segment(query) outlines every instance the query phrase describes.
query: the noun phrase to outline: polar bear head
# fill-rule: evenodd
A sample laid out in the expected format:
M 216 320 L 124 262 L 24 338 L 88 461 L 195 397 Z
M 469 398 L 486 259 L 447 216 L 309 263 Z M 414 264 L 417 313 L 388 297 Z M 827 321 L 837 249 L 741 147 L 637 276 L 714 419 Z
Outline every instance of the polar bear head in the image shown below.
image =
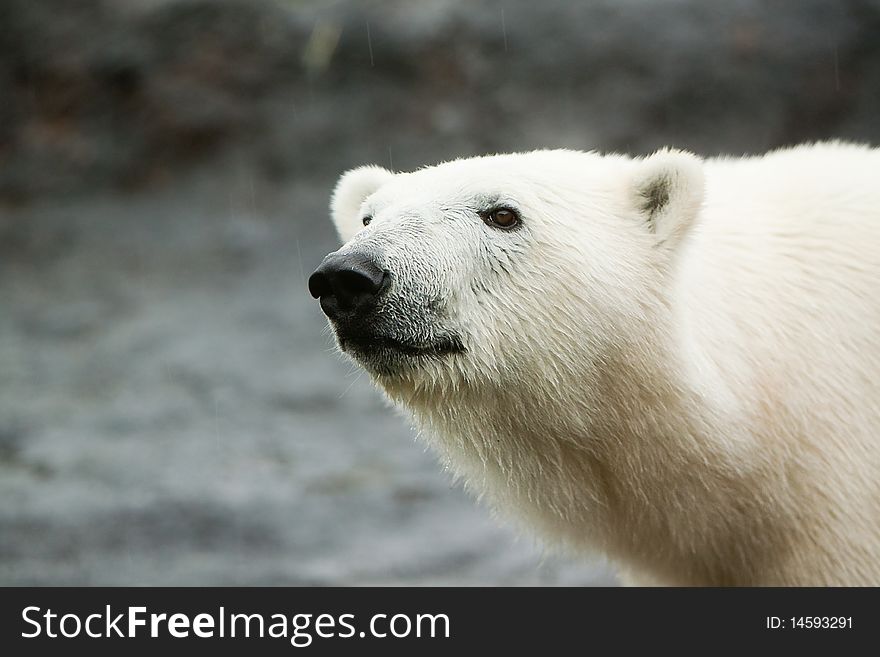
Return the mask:
M 395 173 L 373 165 L 345 172 L 336 186 L 331 205 L 332 218 L 344 245 L 327 256 L 309 280 L 309 289 L 329 318 L 340 348 L 361 364 L 392 396 L 496 388 L 541 381 L 545 387 L 602 366 L 612 352 L 632 348 L 653 330 L 664 305 L 664 281 L 675 253 L 699 211 L 703 194 L 702 161 L 689 153 L 665 150 L 643 159 L 567 151 L 541 151 L 456 160 L 408 173 Z

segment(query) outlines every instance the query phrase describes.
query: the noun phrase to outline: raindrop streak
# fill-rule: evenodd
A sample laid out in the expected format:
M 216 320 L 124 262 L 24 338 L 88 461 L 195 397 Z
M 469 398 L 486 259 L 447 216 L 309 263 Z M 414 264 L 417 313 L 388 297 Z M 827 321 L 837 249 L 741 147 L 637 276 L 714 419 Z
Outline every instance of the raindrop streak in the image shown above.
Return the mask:
M 508 42 L 506 30 L 505 14 L 503 6 L 501 9 L 501 24 L 503 36 L 504 48 L 505 52 L 509 51 L 508 50 Z
M 370 58 L 370 63 L 371 67 L 374 67 L 374 59 L 372 45 L 371 40 L 370 25 L 368 21 L 366 23 L 366 27 L 368 46 Z
M 237 196 L 232 184 L 230 185 L 229 198 L 229 217 L 235 222 L 238 218 L 239 214 L 237 210 Z
M 299 272 L 301 281 L 305 286 L 306 280 L 306 276 L 305 278 L 304 273 L 302 261 L 302 257 L 299 239 L 297 237 L 295 240 L 298 258 Z
M 216 395 L 216 392 L 214 392 L 214 408 L 215 430 L 215 438 L 219 443 L 220 439 L 220 424 L 219 405 L 219 401 Z
M 389 167 L 391 171 L 395 171 L 394 170 L 393 160 L 391 147 L 389 144 L 388 148 L 389 162 L 390 167 Z
M 834 67 L 836 90 L 840 92 L 840 86 L 839 63 L 838 48 L 839 47 L 835 46 L 834 51 Z

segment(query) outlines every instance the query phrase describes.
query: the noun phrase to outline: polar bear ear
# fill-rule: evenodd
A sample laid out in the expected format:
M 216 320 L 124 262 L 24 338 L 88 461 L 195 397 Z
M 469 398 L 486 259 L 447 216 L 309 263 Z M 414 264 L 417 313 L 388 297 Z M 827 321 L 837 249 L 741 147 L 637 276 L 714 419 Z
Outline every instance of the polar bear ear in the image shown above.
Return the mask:
M 705 184 L 702 159 L 689 152 L 669 149 L 663 149 L 636 163 L 636 173 L 631 182 L 631 200 L 647 226 L 656 236 L 658 244 L 673 249 L 687 232 L 699 213 L 703 201 Z
M 333 222 L 343 242 L 347 242 L 357 232 L 363 228 L 363 219 L 360 215 L 360 208 L 364 201 L 384 184 L 392 179 L 395 174 L 381 167 L 373 165 L 369 165 L 350 170 L 343 174 L 338 181 L 333 192 L 331 203 L 331 214 Z

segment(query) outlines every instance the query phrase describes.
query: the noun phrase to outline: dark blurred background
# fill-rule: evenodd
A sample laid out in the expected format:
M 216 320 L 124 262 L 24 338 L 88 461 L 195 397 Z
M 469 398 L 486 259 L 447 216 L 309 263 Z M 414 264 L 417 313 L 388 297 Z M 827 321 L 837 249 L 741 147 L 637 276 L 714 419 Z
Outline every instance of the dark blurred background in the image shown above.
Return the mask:
M 601 561 L 546 555 L 528 537 L 518 537 L 460 491 L 359 372 L 334 352 L 320 312 L 305 290 L 305 277 L 336 242 L 325 208 L 339 172 L 368 161 L 404 170 L 456 156 L 547 147 L 611 150 L 640 154 L 664 145 L 737 155 L 824 137 L 880 143 L 880 1 L 612 0 L 576 3 L 559 0 L 439 1 L 171 0 L 0 0 L 0 584 L 610 584 L 615 580 Z

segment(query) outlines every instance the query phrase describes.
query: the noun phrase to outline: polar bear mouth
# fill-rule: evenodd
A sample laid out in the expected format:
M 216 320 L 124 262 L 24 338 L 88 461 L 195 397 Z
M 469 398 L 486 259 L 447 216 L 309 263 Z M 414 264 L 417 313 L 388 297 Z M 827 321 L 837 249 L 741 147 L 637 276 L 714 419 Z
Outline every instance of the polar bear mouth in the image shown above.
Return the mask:
M 371 358 L 397 354 L 402 356 L 415 357 L 438 357 L 465 352 L 466 350 L 460 338 L 454 335 L 444 336 L 428 343 L 420 344 L 385 335 L 371 334 L 337 334 L 338 339 L 342 350 L 358 358 Z

